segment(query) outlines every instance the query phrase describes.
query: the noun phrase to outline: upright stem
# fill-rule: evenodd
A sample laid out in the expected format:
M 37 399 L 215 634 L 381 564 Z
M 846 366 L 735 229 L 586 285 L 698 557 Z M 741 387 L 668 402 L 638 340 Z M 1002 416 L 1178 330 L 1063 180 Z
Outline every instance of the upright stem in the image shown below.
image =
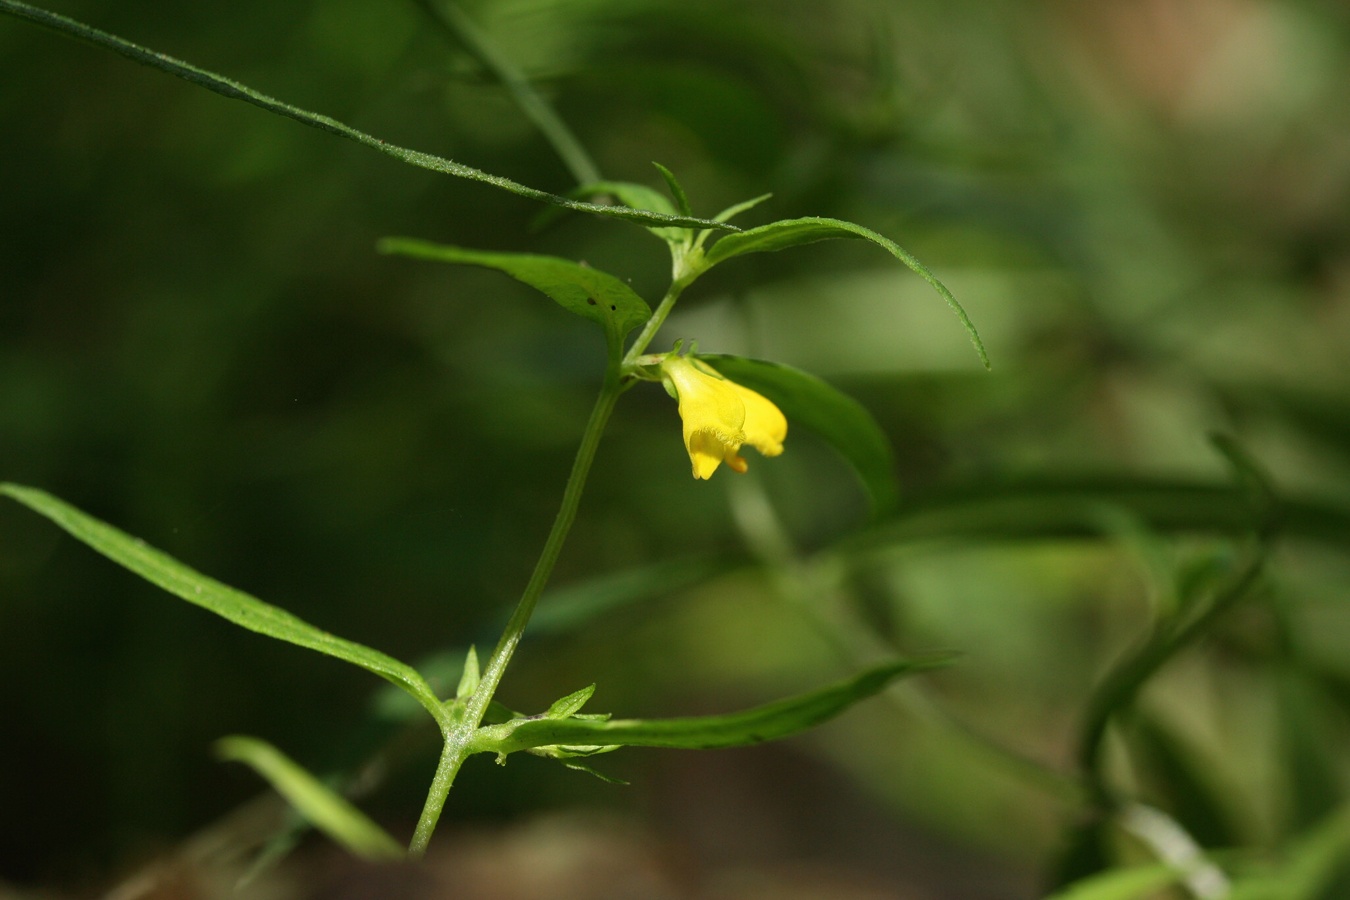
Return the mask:
M 688 283 L 677 277 L 671 284 L 663 298 L 623 358 L 622 367 L 626 369 L 634 364 L 638 357 L 642 355 L 670 313 L 676 301 Z
M 605 427 L 622 390 L 617 363 L 612 356 L 603 386 L 591 413 L 567 483 L 559 510 L 533 573 L 459 720 L 443 730 L 444 748 L 409 850 L 412 856 L 422 856 L 433 833 L 456 775 L 468 755 L 469 743 L 480 724 L 554 567 L 575 518 L 588 474 Z
M 622 390 L 615 369 L 612 365 L 591 414 L 574 462 L 555 521 L 531 577 L 508 623 L 481 676 L 479 685 L 467 704 L 469 728 L 477 728 L 518 644 L 539 597 L 544 589 L 575 518 L 588 474 L 605 427 Z

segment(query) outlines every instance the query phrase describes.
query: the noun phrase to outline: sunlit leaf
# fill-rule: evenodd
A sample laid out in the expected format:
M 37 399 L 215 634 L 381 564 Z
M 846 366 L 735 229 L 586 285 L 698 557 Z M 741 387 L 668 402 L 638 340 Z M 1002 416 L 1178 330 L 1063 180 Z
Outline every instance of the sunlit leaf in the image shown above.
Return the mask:
M 3 482 L 0 492 L 42 515 L 96 551 L 170 593 L 252 631 L 350 662 L 382 677 L 404 690 L 441 722 L 444 713 L 434 691 L 414 668 L 378 651 L 328 633 L 279 608 L 205 576 L 142 541 L 88 515 L 43 491 Z
M 856 703 L 879 692 L 892 681 L 951 663 L 950 657 L 919 661 L 904 661 L 868 670 L 853 678 L 822 689 L 741 712 L 717 716 L 645 720 L 521 719 L 481 729 L 471 745 L 474 752 L 506 753 L 553 745 L 582 747 L 645 746 L 691 749 L 724 748 L 751 745 L 792 735 L 830 719 Z
M 607 273 L 561 258 L 529 254 L 501 253 L 473 250 L 408 238 L 386 238 L 377 245 L 381 252 L 437 261 L 480 266 L 500 271 L 542 292 L 570 312 L 599 323 L 604 329 L 612 345 L 617 346 L 625 335 L 650 317 L 651 311 L 645 301 L 619 279 Z
M 788 419 L 790 428 L 802 426 L 816 433 L 837 450 L 851 465 L 869 493 L 875 513 L 881 514 L 893 508 L 899 496 L 893 456 L 889 441 L 869 412 L 855 400 L 813 375 L 781 364 L 729 355 L 699 355 L 727 378 L 762 394 L 777 405 Z
M 272 745 L 255 738 L 243 736 L 230 736 L 216 742 L 217 753 L 222 759 L 244 763 L 252 768 L 267 781 L 311 824 L 357 856 L 372 861 L 393 861 L 401 859 L 406 855 L 399 843 L 344 798 L 334 792 Z
M 707 268 L 731 258 L 751 253 L 776 251 L 823 240 L 847 238 L 861 238 L 881 246 L 931 285 L 957 316 L 970 338 L 983 365 L 989 369 L 989 358 L 977 331 L 966 312 L 947 287 L 925 266 L 911 254 L 893 241 L 863 226 L 842 220 L 817 217 L 807 217 L 776 222 L 721 237 L 707 251 L 703 261 Z

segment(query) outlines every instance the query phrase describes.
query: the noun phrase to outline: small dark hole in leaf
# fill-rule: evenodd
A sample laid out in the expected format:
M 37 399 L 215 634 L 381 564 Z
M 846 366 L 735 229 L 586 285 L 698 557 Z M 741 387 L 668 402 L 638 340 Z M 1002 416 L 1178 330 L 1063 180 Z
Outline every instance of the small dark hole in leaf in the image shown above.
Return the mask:
M 615 305 L 611 305 L 610 307 L 611 311 L 617 311 L 617 306 Z

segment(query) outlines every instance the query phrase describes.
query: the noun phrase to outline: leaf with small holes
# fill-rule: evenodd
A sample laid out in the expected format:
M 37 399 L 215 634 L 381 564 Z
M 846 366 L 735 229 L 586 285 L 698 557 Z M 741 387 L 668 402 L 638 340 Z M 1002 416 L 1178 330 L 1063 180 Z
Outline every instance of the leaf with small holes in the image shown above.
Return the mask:
M 423 259 L 479 266 L 498 270 L 542 292 L 570 312 L 596 322 L 604 328 L 612 347 L 619 347 L 624 336 L 650 318 L 651 310 L 644 300 L 615 276 L 565 259 L 539 255 L 478 251 L 408 238 L 386 238 L 379 243 L 379 251 Z

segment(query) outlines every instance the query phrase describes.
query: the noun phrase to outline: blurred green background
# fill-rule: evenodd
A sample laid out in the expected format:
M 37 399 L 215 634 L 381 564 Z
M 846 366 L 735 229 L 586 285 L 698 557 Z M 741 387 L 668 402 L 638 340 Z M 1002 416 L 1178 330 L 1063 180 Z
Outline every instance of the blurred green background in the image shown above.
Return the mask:
M 528 711 L 596 680 L 595 710 L 662 715 L 727 710 L 816 685 L 894 650 L 960 649 L 961 664 L 924 680 L 926 699 L 877 700 L 785 746 L 704 755 L 624 751 L 596 765 L 635 784 L 616 788 L 535 759 L 469 766 L 451 797 L 447 829 L 524 822 L 547 810 L 600 809 L 636 822 L 702 872 L 802 864 L 877 880 L 897 896 L 1023 898 L 1049 882 L 1081 803 L 968 740 L 948 714 L 1066 776 L 1091 685 L 1197 577 L 1232 564 L 1250 527 L 1210 431 L 1234 435 L 1293 505 L 1260 591 L 1149 684 L 1131 728 L 1112 735 L 1112 779 L 1174 815 L 1204 844 L 1275 853 L 1345 799 L 1350 694 L 1350 111 L 1350 11 L 1333 1 L 1021 2 L 482 0 L 463 5 L 548 97 L 610 178 L 658 184 L 653 159 L 677 172 L 700 215 L 772 191 L 746 223 L 815 214 L 854 220 L 905 244 L 954 290 L 982 332 L 995 368 L 984 373 L 958 324 L 923 281 L 864 243 L 825 244 L 727 263 L 692 289 L 654 347 L 695 337 L 704 351 L 756 355 L 807 368 L 862 400 L 894 442 L 904 499 L 896 518 L 868 526 L 866 499 L 839 457 L 804 431 L 746 477 L 691 481 L 673 402 L 653 386 L 624 396 L 554 581 L 583 595 L 594 578 L 675 560 L 614 609 L 525 645 L 502 699 Z M 410 660 L 492 639 L 546 535 L 603 362 L 600 335 L 528 289 L 495 274 L 376 255 L 385 235 L 578 258 L 624 278 L 654 303 L 669 277 L 665 248 L 639 227 L 574 215 L 540 224 L 542 207 L 491 188 L 426 172 L 7 17 L 0 25 L 0 479 L 42 487 L 213 575 L 331 630 Z M 14 504 L 0 505 L 0 885 L 103 886 L 259 791 L 254 777 L 211 759 L 210 741 L 233 731 L 261 735 L 316 771 L 350 760 L 369 728 L 374 682 L 365 673 L 238 630 L 137 581 Z M 489 74 L 409 4 L 330 0 L 173 6 L 141 0 L 64 0 L 49 7 L 380 136 L 558 193 L 573 187 L 566 170 Z M 403 836 L 435 761 L 430 737 L 363 805 Z M 755 562 L 756 508 L 766 497 L 810 567 L 798 591 Z

